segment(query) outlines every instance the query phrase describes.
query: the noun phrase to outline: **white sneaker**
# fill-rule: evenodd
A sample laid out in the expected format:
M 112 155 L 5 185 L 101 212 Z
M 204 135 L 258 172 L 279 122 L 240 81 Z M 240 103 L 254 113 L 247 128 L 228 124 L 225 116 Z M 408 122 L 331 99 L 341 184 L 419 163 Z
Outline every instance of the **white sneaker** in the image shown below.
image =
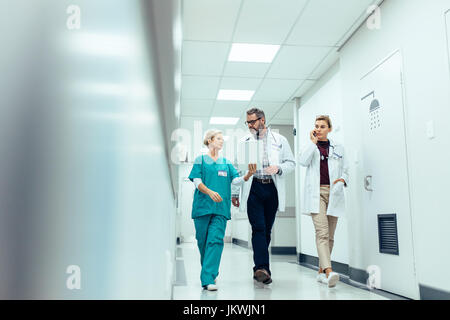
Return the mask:
M 217 285 L 213 284 L 208 284 L 210 285 L 206 285 L 204 288 L 209 291 L 217 291 L 218 289 Z
M 329 288 L 336 286 L 336 284 L 339 280 L 339 274 L 335 272 L 330 272 L 328 276 L 325 281 L 327 281 L 324 283 L 327 283 Z
M 326 275 L 325 273 L 321 273 L 317 275 L 317 278 L 316 278 L 319 283 L 326 283 Z

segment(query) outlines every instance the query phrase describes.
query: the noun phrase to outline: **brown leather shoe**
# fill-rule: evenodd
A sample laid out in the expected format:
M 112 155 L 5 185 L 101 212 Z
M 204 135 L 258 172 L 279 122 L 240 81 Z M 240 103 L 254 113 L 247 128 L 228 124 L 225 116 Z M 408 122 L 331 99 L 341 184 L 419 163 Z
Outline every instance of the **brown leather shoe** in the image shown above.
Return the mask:
M 271 277 L 268 272 L 264 269 L 259 269 L 255 271 L 254 275 L 254 279 L 255 279 L 259 282 L 261 282 L 265 284 L 270 284 L 272 281 Z

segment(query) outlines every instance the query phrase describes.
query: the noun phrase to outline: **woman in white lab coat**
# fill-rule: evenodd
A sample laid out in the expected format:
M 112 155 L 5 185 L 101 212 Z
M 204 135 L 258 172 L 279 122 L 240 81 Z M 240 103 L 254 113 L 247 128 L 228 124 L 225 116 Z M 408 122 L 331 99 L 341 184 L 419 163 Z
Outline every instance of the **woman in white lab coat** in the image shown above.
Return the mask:
M 330 287 L 334 287 L 339 280 L 339 275 L 332 271 L 331 262 L 331 254 L 334 242 L 334 235 L 338 219 L 345 211 L 345 201 L 343 188 L 348 184 L 348 168 L 343 146 L 328 138 L 328 134 L 332 131 L 331 119 L 327 116 L 317 116 L 315 123 L 315 128 L 310 132 L 310 136 L 307 144 L 303 150 L 299 153 L 299 162 L 302 166 L 307 167 L 305 181 L 303 187 L 303 192 L 302 213 L 311 216 L 315 227 L 316 243 L 319 260 L 319 274 L 317 278 L 319 282 L 326 283 Z

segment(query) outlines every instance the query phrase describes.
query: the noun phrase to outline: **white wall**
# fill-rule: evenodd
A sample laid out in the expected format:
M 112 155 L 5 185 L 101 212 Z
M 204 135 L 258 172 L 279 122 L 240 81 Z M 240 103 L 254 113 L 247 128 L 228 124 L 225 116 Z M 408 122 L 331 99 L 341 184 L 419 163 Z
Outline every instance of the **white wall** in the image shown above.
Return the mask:
M 0 167 L 0 299 L 171 299 L 175 257 L 175 204 L 162 125 L 165 120 L 160 111 L 159 90 L 162 84 L 156 69 L 164 67 L 154 51 L 158 40 L 147 23 L 142 10 L 143 1 L 99 1 L 78 0 L 82 18 L 80 30 L 69 30 L 66 25 L 67 9 L 74 2 L 45 0 L 35 2 L 32 7 L 27 0 L 0 1 L 0 11 L 9 13 L 1 19 L 0 37 L 7 44 L 0 53 L 2 72 L 0 76 L 0 148 L 2 156 Z M 66 271 L 72 264 L 80 267 L 81 290 L 66 287 L 69 275 Z M 172 27 L 172 15 L 145 11 L 146 15 L 156 14 Z M 152 1 L 146 1 L 147 8 L 152 9 Z
M 448 232 L 450 225 L 447 182 L 450 177 L 450 169 L 443 165 L 450 156 L 449 142 L 450 128 L 448 121 L 450 114 L 450 85 L 449 64 L 444 13 L 450 8 L 450 0 L 412 0 L 408 1 L 386 0 L 381 8 L 381 30 L 370 30 L 363 26 L 347 44 L 341 52 L 340 71 L 342 86 L 345 135 L 345 141 L 350 157 L 362 142 L 357 132 L 362 132 L 358 120 L 353 117 L 352 109 L 360 106 L 359 87 L 359 79 L 371 68 L 399 48 L 403 57 L 403 74 L 405 93 L 405 117 L 408 166 L 409 174 L 415 260 L 418 283 L 450 292 L 450 278 L 442 276 L 438 270 L 447 270 L 450 266 L 450 256 Z M 362 173 L 357 165 L 352 165 L 350 172 L 351 179 L 357 183 L 350 183 L 347 194 L 349 199 L 349 238 L 350 244 L 349 265 L 361 269 L 366 268 L 362 243 L 361 204 L 357 197 L 357 188 L 361 188 Z M 426 133 L 426 125 L 428 121 L 434 121 L 435 139 L 428 139 Z
M 309 92 L 301 99 L 301 106 L 298 112 L 298 123 L 297 127 L 300 150 L 302 150 L 309 140 L 310 131 L 314 129 L 315 117 L 322 114 L 329 115 L 332 121 L 333 129 L 328 137 L 342 143 L 345 148 L 344 134 L 343 136 L 344 129 L 342 121 L 342 104 L 341 81 L 339 70 L 339 64 L 335 64 Z M 300 233 L 300 243 L 296 246 L 301 248 L 301 253 L 317 257 L 314 227 L 311 216 L 300 215 L 299 223 Z M 332 254 L 332 260 L 346 264 L 348 263 L 348 242 L 347 217 L 339 217 L 335 235 L 335 242 Z M 304 181 L 306 172 L 306 167 L 300 167 L 300 191 L 303 192 Z M 353 182 L 349 180 L 349 185 Z M 300 206 L 302 205 L 300 200 Z
M 249 222 L 247 217 L 238 217 L 240 218 L 233 217 L 232 220 L 232 228 L 231 237 L 238 240 L 245 241 L 248 243 L 248 247 L 251 247 L 251 231 Z
M 195 242 L 195 228 L 194 223 L 192 218 L 192 206 L 193 198 L 195 187 L 194 183 L 187 179 L 191 171 L 193 164 L 180 164 L 178 178 L 179 176 L 179 190 L 178 194 L 179 200 L 179 205 L 177 218 L 179 225 L 179 235 L 181 242 Z

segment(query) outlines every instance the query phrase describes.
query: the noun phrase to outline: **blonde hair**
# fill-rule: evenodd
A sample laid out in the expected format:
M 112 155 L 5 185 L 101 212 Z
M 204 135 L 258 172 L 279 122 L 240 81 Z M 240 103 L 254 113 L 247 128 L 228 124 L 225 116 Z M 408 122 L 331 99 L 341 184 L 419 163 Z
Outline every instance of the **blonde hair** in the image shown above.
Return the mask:
M 204 140 L 203 142 L 206 147 L 207 145 L 208 147 L 209 143 L 208 141 L 211 139 L 212 140 L 219 134 L 223 134 L 222 131 L 214 129 L 211 129 L 207 131 L 205 135 Z
M 327 122 L 329 128 L 331 129 L 332 127 L 332 125 L 330 117 L 327 115 L 321 115 L 317 116 L 315 121 L 323 120 L 323 121 Z

